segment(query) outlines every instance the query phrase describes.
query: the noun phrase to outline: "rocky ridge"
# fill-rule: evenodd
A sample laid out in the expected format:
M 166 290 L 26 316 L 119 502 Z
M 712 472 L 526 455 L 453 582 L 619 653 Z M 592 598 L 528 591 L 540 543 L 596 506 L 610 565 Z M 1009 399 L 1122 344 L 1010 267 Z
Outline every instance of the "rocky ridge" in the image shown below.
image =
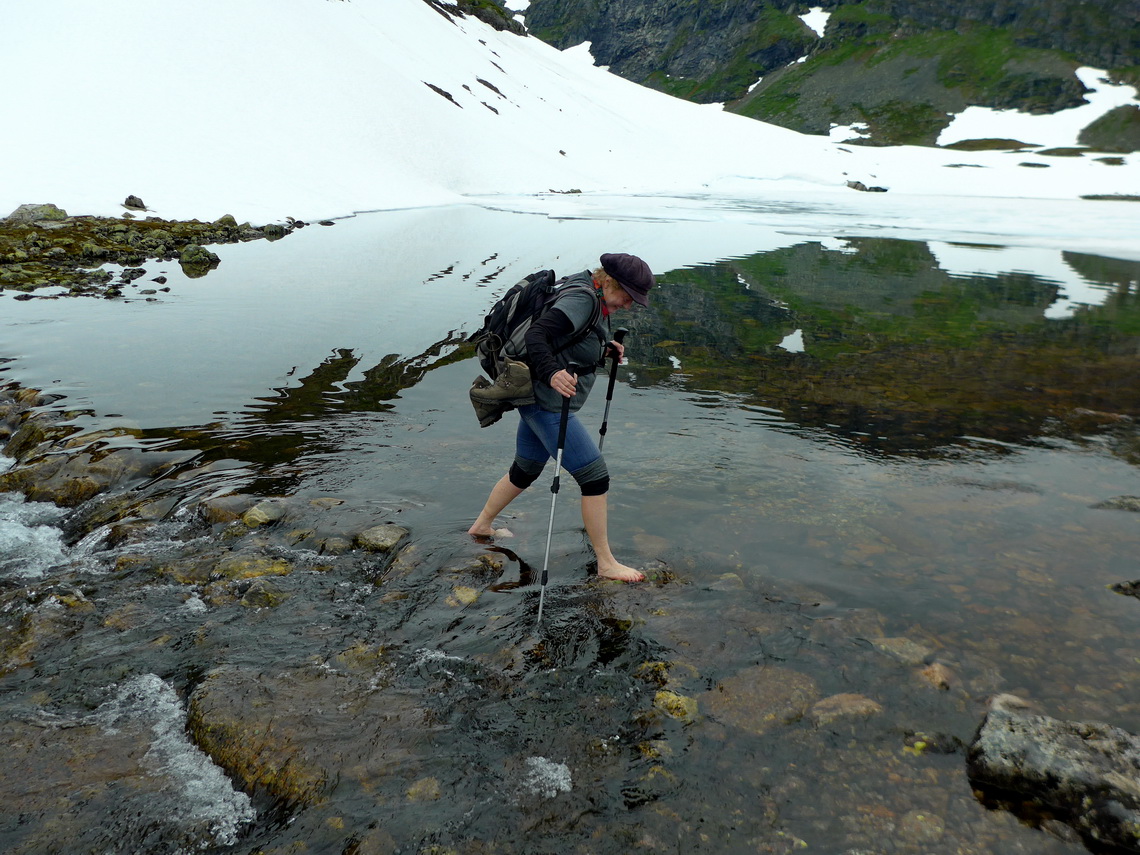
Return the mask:
M 831 125 L 867 124 L 870 144 L 933 143 L 953 112 L 975 105 L 1049 113 L 1082 103 L 1084 88 L 1073 72 L 1080 64 L 1107 69 L 1114 79 L 1134 83 L 1138 80 L 1136 47 L 1140 40 L 1140 4 L 1057 0 L 1042 3 L 973 1 L 948 5 L 922 0 L 800 3 L 733 0 L 715 4 L 621 0 L 600 3 L 581 0 L 535 0 L 524 14 L 531 32 L 562 49 L 588 40 L 596 62 L 631 80 L 701 103 L 724 102 L 728 110 L 807 133 L 825 134 Z M 1135 126 L 1140 118 L 1122 115 L 1095 134 L 1100 150 L 1133 151 L 1140 147 Z M 820 38 L 798 17 L 817 5 L 831 15 Z

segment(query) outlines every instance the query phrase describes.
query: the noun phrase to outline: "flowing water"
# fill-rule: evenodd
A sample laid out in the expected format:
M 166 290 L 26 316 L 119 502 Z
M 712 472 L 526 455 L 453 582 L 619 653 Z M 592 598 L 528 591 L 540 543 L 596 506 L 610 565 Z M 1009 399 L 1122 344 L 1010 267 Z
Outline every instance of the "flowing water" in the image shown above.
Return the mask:
M 995 692 L 1020 693 L 1049 715 L 1140 728 L 1140 603 L 1108 587 L 1138 577 L 1140 463 L 1140 264 L 1076 252 L 781 231 L 777 216 L 691 223 L 633 218 L 559 219 L 462 208 L 363 216 L 297 232 L 281 242 L 219 248 L 222 266 L 199 280 L 155 264 L 124 300 L 4 299 L 0 346 L 5 383 L 47 391 L 86 451 L 132 449 L 165 462 L 130 484 L 131 512 L 112 518 L 108 495 L 69 510 L 0 493 L 0 752 L 0 849 L 6 852 L 667 853 L 1071 853 L 1083 847 L 1052 817 L 978 797 L 966 775 L 964 751 Z M 512 536 L 476 544 L 464 532 L 513 453 L 512 419 L 479 431 L 465 392 L 479 368 L 460 343 L 498 293 L 542 266 L 573 273 L 607 250 L 637 251 L 660 272 L 652 308 L 613 321 L 631 328 L 604 445 L 611 472 L 610 535 L 616 555 L 650 573 L 647 585 L 602 584 L 592 574 L 572 480 L 558 494 L 543 623 L 535 623 L 551 499 L 546 475 L 499 520 Z M 409 531 L 394 555 L 349 549 L 354 533 L 389 522 Z M 236 515 L 264 498 L 279 511 L 266 525 L 244 524 Z M 581 415 L 591 430 L 601 425 L 604 382 Z M 161 271 L 172 290 L 142 293 Z M 207 516 L 203 499 L 237 512 Z

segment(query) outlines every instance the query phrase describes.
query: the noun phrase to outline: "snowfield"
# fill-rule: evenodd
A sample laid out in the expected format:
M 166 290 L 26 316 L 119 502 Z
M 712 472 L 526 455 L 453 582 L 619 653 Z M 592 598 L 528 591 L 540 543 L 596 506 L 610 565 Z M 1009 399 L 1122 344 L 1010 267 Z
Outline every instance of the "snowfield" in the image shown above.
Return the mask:
M 125 196 L 139 195 L 158 217 L 211 219 L 227 214 L 255 222 L 347 216 L 355 212 L 463 203 L 503 204 L 506 197 L 531 197 L 528 205 L 566 207 L 577 202 L 565 194 L 732 199 L 746 204 L 798 199 L 854 214 L 870 225 L 880 219 L 937 229 L 945 220 L 989 220 L 989 199 L 1065 201 L 1055 218 L 1037 202 L 1028 207 L 1034 235 L 1042 230 L 1072 243 L 1084 235 L 1114 247 L 1123 219 L 1137 219 L 1132 204 L 1084 202 L 1076 217 L 1069 206 L 1082 195 L 1140 195 L 1140 167 L 1134 153 L 1115 166 L 1095 157 L 1047 157 L 1028 152 L 964 152 L 918 147 L 870 148 L 802 134 L 670 97 L 626 81 L 592 64 L 587 50 L 558 51 L 536 39 L 499 32 L 474 19 L 449 17 L 421 0 L 225 0 L 111 0 L 7 0 L 0 44 L 9 68 L 26 70 L 0 93 L 0 109 L 19 123 L 0 140 L 0 216 L 23 203 L 53 202 L 73 214 L 122 215 Z M 957 136 L 1009 136 L 1006 117 L 968 111 L 951 127 Z M 1057 118 L 1021 115 L 1017 137 L 1049 145 L 1046 123 Z M 1118 87 L 1081 116 L 1132 97 Z M 888 189 L 886 194 L 858 193 L 847 182 Z M 1017 232 L 1001 204 L 1001 223 Z

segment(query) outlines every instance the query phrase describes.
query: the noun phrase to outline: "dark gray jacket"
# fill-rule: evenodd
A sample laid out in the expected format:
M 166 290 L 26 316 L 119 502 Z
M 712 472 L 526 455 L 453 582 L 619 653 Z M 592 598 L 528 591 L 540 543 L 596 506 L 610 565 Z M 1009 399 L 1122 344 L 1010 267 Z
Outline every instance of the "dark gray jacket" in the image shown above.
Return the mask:
M 606 345 L 609 341 L 608 322 L 600 313 L 591 333 L 580 341 L 561 351 L 556 350 L 587 326 L 596 312 L 595 305 L 601 298 L 594 288 L 592 274 L 587 270 L 567 278 L 567 284 L 585 284 L 588 288 L 568 287 L 529 329 L 526 336 L 527 361 L 531 368 L 536 403 L 547 411 L 560 412 L 563 398 L 548 384 L 553 375 L 573 362 L 582 367 L 578 375 L 577 391 L 570 402 L 570 411 L 577 411 L 585 402 L 594 383 L 596 366 L 603 360 Z

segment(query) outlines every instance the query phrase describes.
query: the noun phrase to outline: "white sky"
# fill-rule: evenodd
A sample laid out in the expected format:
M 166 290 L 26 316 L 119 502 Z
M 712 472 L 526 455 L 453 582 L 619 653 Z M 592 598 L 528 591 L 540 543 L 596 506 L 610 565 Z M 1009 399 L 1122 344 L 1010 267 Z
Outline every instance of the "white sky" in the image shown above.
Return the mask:
M 1086 234 L 1103 249 L 1130 242 L 1123 218 L 1136 218 L 1129 203 L 1083 203 L 1077 218 L 1065 206 L 1082 194 L 1140 194 L 1140 158 L 1128 154 L 1125 166 L 1108 166 L 1091 158 L 1046 158 L 1049 170 L 1020 167 L 1026 156 L 999 152 L 956 152 L 920 147 L 876 148 L 837 144 L 827 136 L 808 136 L 646 90 L 592 65 L 586 48 L 561 53 L 538 40 L 497 32 L 475 19 L 447 20 L 421 0 L 225 0 L 114 0 L 5 0 L 0 48 L 9 68 L 35 69 L 0 90 L 0 112 L 19 121 L 0 137 L 0 216 L 27 202 L 52 202 L 74 213 L 120 215 L 127 194 L 140 196 L 160 217 L 212 219 L 227 213 L 251 222 L 343 216 L 359 211 L 498 200 L 503 195 L 561 206 L 590 203 L 589 195 L 722 198 L 760 204 L 777 199 L 810 200 L 822 211 L 841 210 L 904 237 L 907 230 L 963 226 L 1072 243 Z M 1029 216 L 995 218 L 992 198 L 1060 200 L 1034 202 Z M 862 194 L 847 188 L 849 179 L 889 188 L 888 194 Z M 582 198 L 534 195 L 573 189 L 585 191 Z M 1053 145 L 1037 128 L 1016 134 Z M 129 63 L 115 45 L 133 45 Z M 1010 135 L 981 127 L 970 135 Z

